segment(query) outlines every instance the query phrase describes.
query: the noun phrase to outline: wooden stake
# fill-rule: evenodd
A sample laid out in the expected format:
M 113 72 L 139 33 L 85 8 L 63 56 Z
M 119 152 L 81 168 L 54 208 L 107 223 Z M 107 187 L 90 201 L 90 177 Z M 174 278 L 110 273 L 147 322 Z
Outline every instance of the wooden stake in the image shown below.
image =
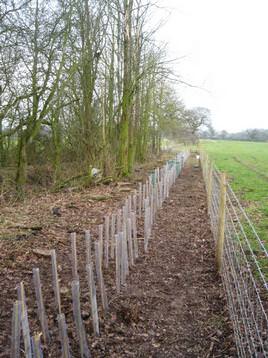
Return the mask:
M 128 218 L 127 221 L 127 233 L 128 249 L 130 261 L 130 266 L 134 266 L 134 261 L 133 246 L 132 231 L 131 218 Z
M 132 210 L 132 198 L 130 194 L 128 197 L 128 214 L 127 212 L 128 216 L 129 216 Z
M 129 202 L 128 198 L 126 199 L 125 200 L 125 205 L 123 207 L 123 222 L 125 221 L 128 216 L 129 210 Z
M 213 166 L 211 161 L 209 164 L 208 176 L 207 183 L 207 200 L 208 210 L 208 214 L 210 214 L 211 203 L 212 195 L 212 187 L 213 171 Z
M 65 316 L 64 314 L 59 314 L 57 317 L 59 328 L 60 338 L 62 350 L 62 358 L 71 358 L 69 341 L 67 331 L 67 327 L 66 323 Z
M 159 208 L 163 207 L 162 206 L 163 200 L 163 189 L 162 191 L 163 185 L 162 180 L 160 180 L 159 185 Z
M 117 293 L 120 293 L 121 285 L 121 258 L 122 252 L 121 254 L 122 246 L 122 242 L 120 233 L 115 235 L 116 249 L 116 283 Z
M 58 309 L 58 313 L 61 314 L 61 301 L 59 283 L 58 274 L 57 270 L 56 253 L 54 249 L 52 250 L 51 251 L 52 269 L 52 274 L 53 286 L 55 298 L 56 308 Z
M 73 280 L 77 280 L 79 279 L 78 272 L 77 252 L 76 239 L 76 233 L 74 232 L 73 234 L 72 232 L 70 236 L 71 238 L 72 257 L 72 274 Z
M 153 192 L 153 188 L 151 185 L 150 190 L 150 198 L 149 203 L 150 203 L 149 205 L 151 209 L 150 212 L 150 226 L 154 225 L 153 224 L 153 219 L 154 203 Z
M 85 238 L 86 254 L 86 265 L 89 265 L 91 262 L 91 253 L 92 255 L 91 248 L 91 239 L 90 232 L 91 231 L 87 230 L 85 232 Z
M 125 225 L 127 220 L 128 214 L 127 206 L 125 205 L 123 206 L 123 210 L 122 225 L 122 231 L 124 226 Z
M 11 348 L 10 357 L 11 358 L 20 358 L 20 346 L 21 326 L 22 307 L 22 303 L 21 301 L 17 301 L 13 304 L 12 325 Z
M 141 218 L 142 212 L 142 183 L 139 183 L 139 187 L 138 202 L 138 214 L 139 218 Z
M 100 263 L 101 267 L 102 267 L 103 259 L 103 226 L 102 224 L 98 226 L 99 230 L 99 254 L 100 256 L 99 255 Z
M 115 255 L 115 244 L 116 246 L 115 241 L 115 219 L 116 217 L 114 213 L 113 212 L 111 219 L 111 247 L 110 251 L 111 259 L 114 259 Z
M 105 268 L 108 268 L 109 264 L 109 234 L 110 220 L 109 216 L 105 216 L 105 245 L 104 249 L 105 255 Z
M 137 234 L 136 217 L 136 213 L 132 213 L 131 217 L 132 223 L 133 240 L 134 244 L 134 256 L 136 260 L 138 257 L 138 245 Z
M 150 232 L 150 223 L 151 219 L 150 208 L 149 206 L 146 206 L 145 209 L 144 229 L 144 250 L 146 254 L 148 251 L 148 247 Z
M 107 313 L 108 309 L 108 304 L 106 292 L 104 284 L 104 282 L 102 270 L 101 260 L 100 243 L 96 241 L 95 244 L 95 252 L 96 268 L 98 283 L 99 288 L 101 295 L 102 305 L 104 313 L 105 314 Z
M 126 281 L 127 271 L 126 273 L 127 257 L 126 258 L 127 254 L 126 242 L 125 237 L 123 232 L 122 232 L 120 233 L 119 234 L 121 243 L 120 254 L 120 281 L 121 285 L 124 285 Z
M 142 196 L 142 200 L 143 210 L 145 210 L 144 203 L 145 203 L 146 195 L 146 186 L 147 185 L 143 184 Z
M 221 173 L 220 178 L 220 194 L 219 213 L 219 217 L 218 236 L 216 246 L 216 259 L 217 269 L 220 273 L 222 266 L 223 255 L 224 249 L 225 227 L 225 219 L 226 197 L 226 175 L 225 173 Z
M 41 334 L 40 333 L 38 334 L 33 336 L 32 341 L 33 350 L 34 358 L 43 358 L 43 352 L 42 350 L 40 338 Z
M 145 197 L 148 198 L 149 196 L 149 180 L 146 180 L 145 187 Z
M 127 234 L 127 221 L 126 221 L 123 226 L 123 230 L 122 247 L 122 252 L 124 272 L 124 283 L 126 282 L 126 278 L 129 273 L 129 268 L 128 251 Z
M 94 334 L 98 336 L 100 334 L 99 327 L 98 308 L 97 306 L 96 289 L 94 276 L 93 265 L 92 263 L 86 266 L 88 284 L 90 292 L 91 312 Z
M 136 214 L 137 210 L 137 192 L 138 191 L 134 190 L 134 193 L 132 197 L 133 203 L 133 212 L 135 212 Z
M 22 281 L 18 286 L 18 300 L 21 301 L 21 320 L 23 336 L 25 352 L 25 357 L 28 358 L 32 358 L 32 352 L 31 343 L 30 330 L 29 325 L 27 308 L 25 294 L 24 284 Z
M 116 232 L 118 235 L 120 231 L 121 233 L 122 228 L 121 221 L 121 210 L 120 208 L 117 212 L 116 223 Z
M 37 305 L 37 310 L 38 316 L 41 326 L 43 337 L 45 344 L 48 344 L 50 341 L 50 337 L 48 327 L 48 323 L 44 305 L 40 277 L 39 268 L 34 268 L 33 271 L 33 280 L 34 286 Z
M 74 319 L 78 336 L 79 340 L 81 357 L 89 358 L 91 356 L 90 353 L 87 342 L 86 337 L 85 327 L 84 326 L 81 315 L 80 298 L 80 294 L 79 281 L 75 280 L 76 281 L 72 281 L 72 293 L 73 307 L 73 311 Z
M 156 215 L 156 213 L 159 208 L 159 183 L 157 183 L 155 187 L 155 209 L 156 207 L 155 213 Z

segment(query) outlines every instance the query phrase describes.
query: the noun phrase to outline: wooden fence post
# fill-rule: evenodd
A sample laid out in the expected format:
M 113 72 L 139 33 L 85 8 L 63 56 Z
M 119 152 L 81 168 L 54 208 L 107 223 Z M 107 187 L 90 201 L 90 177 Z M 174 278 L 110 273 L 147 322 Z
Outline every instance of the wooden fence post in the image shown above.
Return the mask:
M 10 358 L 19 358 L 20 356 L 20 349 L 21 323 L 22 305 L 21 301 L 16 301 L 13 305 L 12 326 L 11 347 Z
M 87 230 L 85 232 L 85 238 L 86 254 L 86 265 L 89 265 L 91 262 L 91 239 L 90 232 L 91 231 Z
M 39 268 L 33 268 L 33 278 L 35 293 L 37 305 L 37 311 L 42 331 L 44 341 L 46 344 L 50 342 L 50 337 L 49 333 L 48 326 L 47 318 L 44 305 L 42 292 L 40 276 L 39 272 Z
M 220 272 L 222 267 L 223 253 L 224 249 L 225 227 L 225 221 L 226 199 L 226 175 L 225 173 L 221 173 L 220 178 L 220 192 L 219 215 L 218 234 L 216 246 L 216 260 L 217 268 L 218 272 Z
M 137 190 L 135 189 L 132 197 L 133 203 L 132 211 L 136 213 L 137 211 Z
M 59 314 L 57 317 L 59 328 L 60 338 L 62 350 L 62 358 L 71 358 L 70 349 L 69 340 L 67 332 L 67 327 L 66 323 L 65 316 L 64 314 Z
M 94 333 L 95 335 L 99 335 L 99 326 L 98 311 L 96 293 L 96 289 L 94 276 L 93 265 L 92 263 L 87 265 L 86 266 L 87 276 L 89 289 L 90 291 L 91 313 L 93 326 Z
M 103 226 L 102 224 L 98 226 L 99 230 L 99 244 L 100 264 L 102 268 L 103 260 Z
M 138 202 L 138 217 L 141 218 L 142 210 L 142 183 L 139 183 L 139 187 Z
M 133 240 L 134 246 L 134 256 L 136 260 L 138 257 L 138 244 L 137 235 L 136 218 L 136 213 L 133 212 L 131 215 L 132 225 Z
M 115 239 L 115 223 L 116 215 L 113 213 L 111 217 L 111 238 L 110 242 L 111 244 L 110 251 L 111 259 L 114 259 L 115 253 L 115 244 L 116 246 Z
M 207 198 L 208 214 L 210 214 L 211 203 L 212 197 L 212 193 L 213 175 L 213 165 L 211 161 L 210 160 L 208 173 L 207 188 Z
M 128 276 L 129 272 L 129 259 L 128 252 L 127 233 L 127 222 L 126 220 L 123 226 L 122 237 L 122 255 L 123 265 L 122 263 L 124 270 L 123 268 L 124 276 L 124 285 L 126 282 L 126 277 Z
M 96 269 L 98 284 L 101 296 L 102 304 L 105 316 L 108 310 L 108 302 L 105 288 L 102 270 L 101 259 L 101 251 L 100 253 L 101 247 L 100 242 L 96 241 L 95 244 L 95 255 L 96 265 Z
M 87 342 L 85 329 L 84 324 L 82 320 L 81 314 L 80 297 L 80 288 L 79 281 L 77 280 L 73 280 L 71 286 L 72 284 L 72 290 L 73 310 L 73 314 L 76 328 L 78 337 L 79 338 L 80 350 L 81 357 L 85 358 L 89 358 L 91 355 L 88 346 Z
M 33 348 L 34 358 L 43 358 L 43 352 L 42 350 L 40 336 L 41 338 L 41 333 L 37 334 L 32 337 L 32 344 Z
M 72 255 L 72 272 L 73 280 L 77 280 L 79 279 L 78 272 L 77 252 L 76 239 L 76 233 L 74 232 L 70 234 L 71 241 Z
M 144 202 L 146 198 L 146 185 L 144 184 L 142 184 L 142 210 L 144 210 Z
M 128 218 L 127 221 L 127 235 L 128 249 L 129 253 L 128 251 L 130 262 L 130 266 L 134 266 L 134 259 L 133 246 L 132 229 L 131 218 Z
M 107 214 L 107 216 L 105 216 L 105 223 L 104 227 L 105 235 L 105 242 L 104 251 L 105 257 L 104 264 L 105 268 L 108 268 L 109 264 L 109 234 L 110 222 L 110 218 Z
M 122 253 L 122 241 L 121 234 L 116 234 L 115 237 L 115 241 L 116 245 L 115 249 L 116 263 L 116 283 L 117 293 L 120 293 L 121 285 L 121 265 L 122 261 L 121 257 Z
M 54 291 L 55 299 L 56 306 L 58 310 L 58 313 L 61 314 L 61 301 L 59 283 L 57 268 L 56 255 L 55 249 L 54 249 L 52 250 L 51 251 L 52 269 L 53 287 Z
M 32 349 L 31 344 L 30 331 L 28 317 L 28 316 L 25 293 L 24 284 L 22 281 L 18 286 L 18 300 L 21 301 L 21 323 L 23 336 L 25 352 L 25 357 L 28 358 L 32 358 Z

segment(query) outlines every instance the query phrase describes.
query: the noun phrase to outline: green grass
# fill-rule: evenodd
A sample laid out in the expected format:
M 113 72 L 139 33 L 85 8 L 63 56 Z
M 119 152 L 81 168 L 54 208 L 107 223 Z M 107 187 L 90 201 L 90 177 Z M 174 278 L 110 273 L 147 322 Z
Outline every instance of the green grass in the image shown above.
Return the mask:
M 266 241 L 268 247 L 268 143 L 246 142 L 235 141 L 205 140 L 201 142 L 201 146 L 209 155 L 209 156 L 220 170 L 226 172 L 229 181 L 234 191 L 235 191 L 252 220 L 262 240 Z

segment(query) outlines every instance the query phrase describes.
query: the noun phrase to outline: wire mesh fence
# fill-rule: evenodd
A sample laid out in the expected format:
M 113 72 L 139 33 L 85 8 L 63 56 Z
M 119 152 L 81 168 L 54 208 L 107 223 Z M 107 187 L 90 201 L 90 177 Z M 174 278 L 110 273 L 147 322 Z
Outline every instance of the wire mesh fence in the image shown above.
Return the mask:
M 268 253 L 264 243 L 257 233 L 255 228 L 231 187 L 226 181 L 225 175 L 218 170 L 209 160 L 206 154 L 202 153 L 201 157 L 201 161 L 208 199 L 208 207 L 212 230 L 215 242 L 217 260 L 218 267 L 221 274 L 226 294 L 231 321 L 232 321 L 237 351 L 239 357 L 268 357 L 268 317 L 267 313 L 268 301 L 268 286 L 267 282 L 268 270 Z

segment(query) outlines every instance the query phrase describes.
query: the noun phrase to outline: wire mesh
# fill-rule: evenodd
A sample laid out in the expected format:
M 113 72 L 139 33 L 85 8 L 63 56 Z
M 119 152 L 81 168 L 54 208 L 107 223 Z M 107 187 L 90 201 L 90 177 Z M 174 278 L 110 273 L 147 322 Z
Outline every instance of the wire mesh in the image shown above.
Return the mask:
M 268 267 L 268 253 L 264 243 L 258 235 L 254 226 L 228 182 L 226 188 L 225 229 L 225 234 L 223 256 L 221 275 L 227 298 L 229 312 L 233 327 L 238 357 L 258 357 L 256 358 L 268 357 L 268 319 L 267 315 L 268 287 L 267 281 Z M 209 214 L 211 222 L 211 228 L 216 246 L 218 235 L 220 191 L 221 172 L 215 167 L 209 167 L 209 163 L 208 159 L 203 157 L 202 162 L 203 174 L 207 190 L 211 191 L 209 206 Z M 208 185 L 211 174 L 211 186 Z

